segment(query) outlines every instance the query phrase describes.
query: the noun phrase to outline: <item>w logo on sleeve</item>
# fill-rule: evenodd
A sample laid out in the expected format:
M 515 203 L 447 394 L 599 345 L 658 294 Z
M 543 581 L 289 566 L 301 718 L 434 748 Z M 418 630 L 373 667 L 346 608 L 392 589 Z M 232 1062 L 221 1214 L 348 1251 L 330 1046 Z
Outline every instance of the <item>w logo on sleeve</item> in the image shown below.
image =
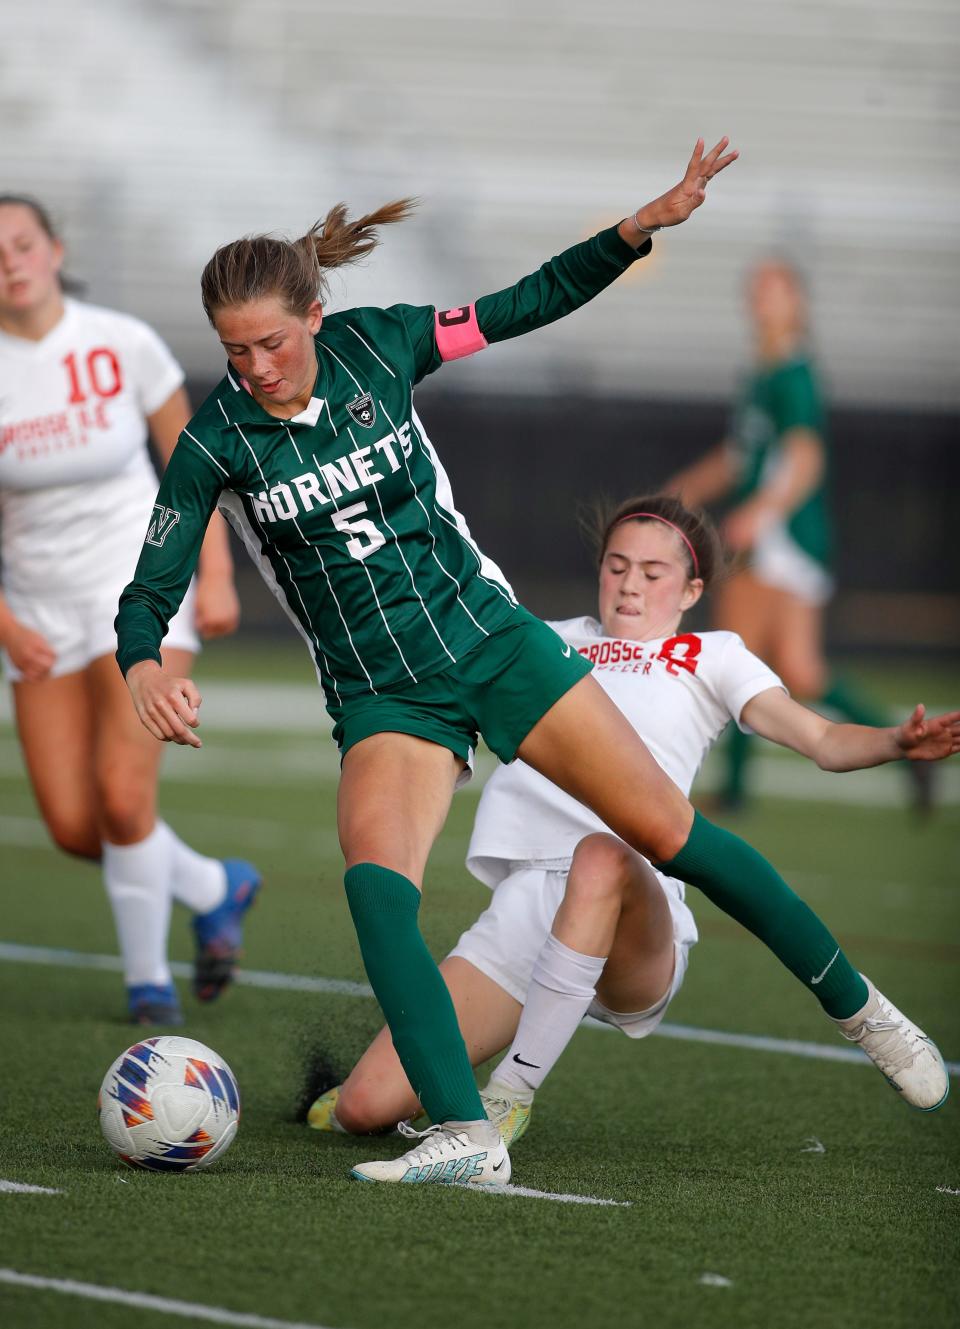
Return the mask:
M 146 536 L 146 543 L 158 547 L 162 547 L 167 535 L 180 520 L 181 514 L 177 511 L 156 503 L 153 508 L 153 513 Z

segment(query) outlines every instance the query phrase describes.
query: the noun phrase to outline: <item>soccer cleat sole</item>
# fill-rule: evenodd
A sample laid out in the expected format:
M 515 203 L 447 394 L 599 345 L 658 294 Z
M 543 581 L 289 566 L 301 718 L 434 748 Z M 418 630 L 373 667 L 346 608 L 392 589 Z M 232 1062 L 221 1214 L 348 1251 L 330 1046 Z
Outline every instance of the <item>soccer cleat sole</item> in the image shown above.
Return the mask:
M 152 1005 L 145 1005 L 130 1013 L 128 1023 L 134 1026 L 159 1026 L 178 1027 L 184 1024 L 184 1016 L 179 1007 L 175 1007 Z
M 447 1189 L 456 1188 L 471 1190 L 484 1189 L 498 1190 L 503 1188 L 510 1183 L 496 1181 L 486 1182 L 450 1182 L 441 1184 L 441 1188 Z M 351 1169 L 349 1175 L 351 1179 L 374 1185 L 403 1185 L 407 1183 L 383 1181 L 366 1176 L 355 1169 Z M 421 1185 L 430 1184 L 437 1187 L 438 1183 L 413 1183 Z
M 239 885 L 249 887 L 244 903 L 226 923 L 228 935 L 215 933 L 204 940 L 203 935 L 210 925 L 210 920 L 222 912 L 222 905 L 210 914 L 195 917 L 193 925 L 196 945 L 192 991 L 199 1002 L 206 1003 L 216 1000 L 234 979 L 236 967 L 241 956 L 242 923 L 249 911 L 257 903 L 264 880 L 254 865 L 243 860 L 223 859 L 228 875 L 228 891 L 232 889 L 229 884 L 231 872 L 239 871 L 245 874 Z
M 233 981 L 241 953 L 239 949 L 224 950 L 213 944 L 198 953 L 195 959 L 193 982 L 193 992 L 198 1001 L 206 1003 L 216 1000 Z

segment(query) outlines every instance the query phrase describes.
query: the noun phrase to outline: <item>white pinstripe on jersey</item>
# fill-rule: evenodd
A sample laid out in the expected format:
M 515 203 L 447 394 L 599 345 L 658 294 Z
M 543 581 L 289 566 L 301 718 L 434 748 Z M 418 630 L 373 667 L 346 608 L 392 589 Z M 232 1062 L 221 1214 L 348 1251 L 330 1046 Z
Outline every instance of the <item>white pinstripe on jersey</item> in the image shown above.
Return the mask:
M 475 542 L 462 515 L 454 505 L 450 482 L 416 410 L 412 407 L 411 415 L 421 449 L 432 465 L 436 476 L 437 511 L 440 518 L 453 527 L 477 560 L 478 576 L 512 604 L 518 604 L 512 588 L 497 564 L 482 554 Z M 441 493 L 447 501 L 442 501 Z
M 373 348 L 358 331 L 349 324 L 345 324 L 347 330 L 357 337 L 370 353 L 387 372 L 392 378 L 396 378 L 395 372 L 381 358 Z
M 293 518 L 294 526 L 305 547 L 313 548 L 321 567 L 354 656 L 368 682 L 371 692 L 378 695 L 372 679 L 357 649 L 322 556 L 319 550 L 307 541 L 297 521 Z M 246 447 L 253 458 L 266 490 L 268 484 L 258 457 L 238 423 L 230 420 L 222 402 L 218 397 L 218 404 L 225 420 L 236 429 Z
M 369 583 L 380 617 L 389 636 L 394 645 L 406 671 L 414 683 L 418 681 L 391 629 L 385 614 L 368 565 L 366 559 L 361 559 L 360 561 Z M 340 510 L 333 488 L 330 486 L 330 499 L 336 511 Z M 322 475 L 322 470 L 316 456 L 312 454 L 312 458 L 318 473 Z M 351 433 L 351 440 L 355 441 Z
M 436 538 L 434 534 L 430 516 L 419 495 L 406 457 L 401 446 L 401 453 L 404 457 L 404 466 L 411 485 L 413 496 L 418 505 L 421 509 L 427 522 L 427 531 L 431 540 L 431 553 L 435 562 L 440 569 L 454 584 L 457 588 L 457 602 L 477 628 L 486 637 L 490 635 L 476 619 L 462 599 L 460 593 L 462 589 L 459 582 L 440 560 L 436 552 Z M 384 406 L 382 400 L 378 402 L 395 435 L 400 438 L 397 427 Z
M 420 604 L 422 609 L 445 653 L 454 664 L 457 658 L 451 653 L 430 614 L 422 595 L 417 587 L 413 573 L 403 552 L 402 545 L 395 530 L 386 517 L 378 488 L 374 484 L 373 491 L 376 498 L 382 521 L 393 537 L 402 561 L 409 577 L 412 588 Z M 348 433 L 356 448 L 356 440 L 352 430 L 348 425 Z

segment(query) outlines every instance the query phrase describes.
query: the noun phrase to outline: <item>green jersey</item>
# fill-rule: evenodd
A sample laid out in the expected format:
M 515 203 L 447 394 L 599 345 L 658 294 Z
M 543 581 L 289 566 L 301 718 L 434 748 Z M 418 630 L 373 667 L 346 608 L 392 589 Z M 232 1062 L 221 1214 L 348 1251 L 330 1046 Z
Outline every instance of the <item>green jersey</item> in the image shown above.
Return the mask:
M 266 413 L 231 368 L 181 435 L 162 481 L 134 579 L 122 594 L 117 622 L 119 664 L 124 673 L 139 659 L 160 659 L 159 645 L 194 571 L 208 520 L 218 504 L 243 539 L 261 572 L 311 648 L 325 693 L 331 703 L 419 680 L 453 665 L 516 613 L 516 599 L 499 569 L 480 552 L 456 509 L 446 474 L 413 406 L 412 387 L 443 363 L 552 322 L 599 294 L 639 255 L 611 228 L 557 256 L 515 285 L 461 308 L 439 312 L 429 305 L 354 309 L 327 316 L 316 338 L 317 377 L 308 409 L 286 421 Z
M 780 445 L 785 434 L 793 428 L 804 427 L 817 433 L 826 446 L 825 415 L 814 370 L 809 359 L 799 358 L 761 369 L 748 376 L 734 411 L 730 436 L 739 475 L 733 502 L 740 503 L 761 489 L 780 459 Z M 799 547 L 823 566 L 829 565 L 831 543 L 826 494 L 826 469 L 816 489 L 785 519 L 786 529 Z

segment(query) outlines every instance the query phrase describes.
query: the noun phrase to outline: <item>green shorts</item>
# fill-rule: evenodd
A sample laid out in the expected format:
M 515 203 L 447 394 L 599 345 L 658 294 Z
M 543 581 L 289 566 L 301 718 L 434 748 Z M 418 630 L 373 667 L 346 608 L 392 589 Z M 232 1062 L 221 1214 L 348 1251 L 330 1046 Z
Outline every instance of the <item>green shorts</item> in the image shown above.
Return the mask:
M 343 756 L 353 745 L 378 732 L 398 732 L 418 736 L 448 748 L 467 763 L 471 761 L 479 733 L 501 761 L 511 762 L 524 738 L 552 705 L 591 669 L 591 665 L 551 629 L 520 606 L 506 624 L 448 669 L 419 681 L 327 706 L 335 723 L 333 734 Z

